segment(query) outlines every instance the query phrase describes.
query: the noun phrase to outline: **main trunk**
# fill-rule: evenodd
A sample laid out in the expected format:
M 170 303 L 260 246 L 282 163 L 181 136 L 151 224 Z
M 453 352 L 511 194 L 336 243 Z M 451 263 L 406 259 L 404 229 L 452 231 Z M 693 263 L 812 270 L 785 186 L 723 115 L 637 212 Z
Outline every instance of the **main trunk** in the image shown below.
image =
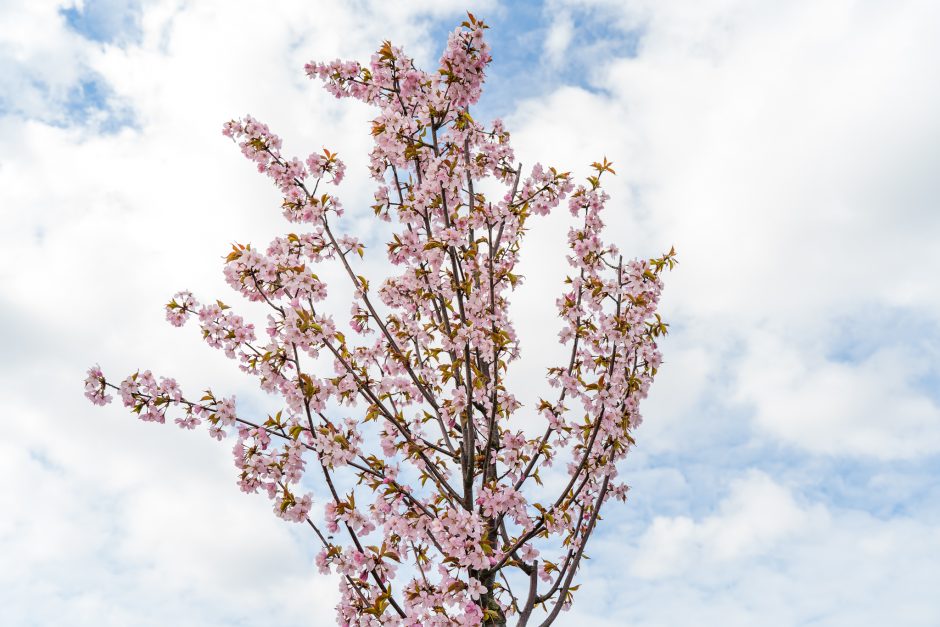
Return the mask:
M 505 627 L 507 623 L 505 614 L 500 606 L 490 594 L 486 594 L 482 598 L 484 610 L 488 610 L 496 614 L 496 617 L 491 617 L 483 622 L 483 627 Z

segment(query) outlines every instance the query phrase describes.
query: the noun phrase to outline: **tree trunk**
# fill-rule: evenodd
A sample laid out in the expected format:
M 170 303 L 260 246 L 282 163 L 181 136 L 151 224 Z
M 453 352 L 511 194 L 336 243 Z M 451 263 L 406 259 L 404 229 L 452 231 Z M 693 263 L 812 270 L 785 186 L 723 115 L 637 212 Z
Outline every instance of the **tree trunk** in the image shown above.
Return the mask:
M 490 594 L 486 594 L 482 599 L 484 609 L 496 613 L 497 617 L 483 621 L 483 627 L 506 627 L 507 623 L 505 614 L 500 606 Z

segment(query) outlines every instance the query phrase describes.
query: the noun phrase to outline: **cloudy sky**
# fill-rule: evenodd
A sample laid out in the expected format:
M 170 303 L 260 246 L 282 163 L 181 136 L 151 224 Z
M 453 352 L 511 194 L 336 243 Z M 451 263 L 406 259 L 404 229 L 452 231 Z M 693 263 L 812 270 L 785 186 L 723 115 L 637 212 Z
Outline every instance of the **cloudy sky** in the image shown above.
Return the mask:
M 940 624 L 940 278 L 940 4 L 931 0 L 675 0 L 550 0 L 546 2 L 152 0 L 0 0 L 0 624 L 128 626 L 331 625 L 336 582 L 315 573 L 311 537 L 270 514 L 268 501 L 237 492 L 229 449 L 204 436 L 135 421 L 119 407 L 94 408 L 82 398 L 83 371 L 95 362 L 117 377 L 143 367 L 176 377 L 190 391 L 210 385 L 263 408 L 267 402 L 225 357 L 202 345 L 194 329 L 175 330 L 164 322 L 162 304 L 179 288 L 236 302 L 221 277 L 221 258 L 232 241 L 264 243 L 284 230 L 275 192 L 220 134 L 221 122 L 251 112 L 284 136 L 286 153 L 306 154 L 326 145 L 342 153 L 350 168 L 340 194 L 349 211 L 346 227 L 369 241 L 368 107 L 332 98 L 302 74 L 309 59 L 365 58 L 388 38 L 429 67 L 467 8 L 487 21 L 495 58 L 476 117 L 505 119 L 522 163 L 547 163 L 586 176 L 588 163 L 605 155 L 615 163 L 608 236 L 631 255 L 651 256 L 676 245 L 682 263 L 668 278 L 663 310 L 672 328 L 634 452 L 622 469 L 632 486 L 630 501 L 610 506 L 590 549 L 577 602 L 561 626 L 934 626 Z M 537 387 L 559 326 L 552 313 L 563 273 L 564 210 L 533 227 L 515 310 L 526 359 L 516 381 Z M 366 261 L 381 271 L 381 245 Z

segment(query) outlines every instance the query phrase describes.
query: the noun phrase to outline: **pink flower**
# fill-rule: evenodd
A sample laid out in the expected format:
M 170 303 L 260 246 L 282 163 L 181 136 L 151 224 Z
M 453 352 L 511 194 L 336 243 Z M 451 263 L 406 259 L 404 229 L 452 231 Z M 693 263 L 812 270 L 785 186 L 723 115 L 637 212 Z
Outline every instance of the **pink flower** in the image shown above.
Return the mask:
M 88 369 L 85 381 L 85 395 L 93 404 L 100 405 L 105 405 L 111 402 L 112 396 L 105 393 L 106 385 L 106 381 L 102 372 L 99 366 L 95 365 Z

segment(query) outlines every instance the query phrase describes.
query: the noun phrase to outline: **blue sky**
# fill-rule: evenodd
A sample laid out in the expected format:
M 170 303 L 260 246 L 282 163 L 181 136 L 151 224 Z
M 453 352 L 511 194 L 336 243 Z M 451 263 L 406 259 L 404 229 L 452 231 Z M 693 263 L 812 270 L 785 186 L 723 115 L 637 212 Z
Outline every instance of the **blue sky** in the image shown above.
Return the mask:
M 303 155 L 326 144 L 348 158 L 348 182 L 342 189 L 349 230 L 369 235 L 367 163 L 369 109 L 328 96 L 301 74 L 308 59 L 366 58 L 383 38 L 402 44 L 424 65 L 432 64 L 466 7 L 489 23 L 494 59 L 477 117 L 503 116 L 523 164 L 539 161 L 586 176 L 587 164 L 605 155 L 616 163 L 607 235 L 631 255 L 650 256 L 676 245 L 682 263 L 668 278 L 663 310 L 674 331 L 663 344 L 665 364 L 645 408 L 637 448 L 622 468 L 633 489 L 627 504 L 610 506 L 583 570 L 581 595 L 560 625 L 886 625 L 940 625 L 940 605 L 932 590 L 940 557 L 940 294 L 935 285 L 940 266 L 940 116 L 940 8 L 927 0 L 794 2 L 558 0 L 520 3 L 472 2 L 341 3 L 155 0 L 0 2 L 0 240 L 7 263 L 0 267 L 0 410 L 0 556 L 0 625 L 330 625 L 336 584 L 313 569 L 310 537 L 271 516 L 267 502 L 237 492 L 227 446 L 198 435 L 136 422 L 118 408 L 92 409 L 80 394 L 83 370 L 96 361 L 116 376 L 144 367 L 176 376 L 187 389 L 211 386 L 238 394 L 243 407 L 266 409 L 272 404 L 223 357 L 163 321 L 162 303 L 179 288 L 228 299 L 218 259 L 231 240 L 263 242 L 284 230 L 273 193 L 218 133 L 222 122 L 250 111 L 285 136 L 287 150 Z M 513 375 L 519 390 L 537 390 L 556 352 L 553 302 L 563 270 L 564 211 L 532 228 L 523 284 L 513 304 L 526 361 Z M 367 268 L 382 273 L 381 253 L 366 257 Z

